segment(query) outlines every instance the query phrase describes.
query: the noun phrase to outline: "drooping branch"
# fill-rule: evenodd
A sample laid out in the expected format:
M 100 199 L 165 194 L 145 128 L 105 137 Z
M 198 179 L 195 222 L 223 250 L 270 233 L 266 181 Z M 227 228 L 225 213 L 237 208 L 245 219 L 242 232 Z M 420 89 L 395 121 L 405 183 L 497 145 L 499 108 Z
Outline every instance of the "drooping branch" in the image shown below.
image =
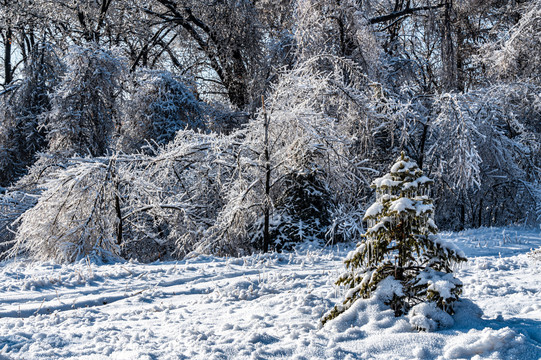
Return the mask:
M 372 18 L 369 21 L 370 24 L 374 24 L 381 23 L 389 21 L 405 16 L 413 14 L 420 11 L 435 10 L 446 6 L 445 2 L 436 5 L 430 6 L 424 6 L 411 8 L 407 7 L 407 8 L 399 11 L 395 11 L 391 13 L 384 15 Z
M 172 209 L 181 211 L 184 210 L 180 207 L 176 205 L 170 205 L 164 204 L 166 205 L 161 204 L 163 205 L 150 205 L 134 210 L 127 214 L 122 217 L 122 220 L 125 220 L 133 215 L 137 213 L 148 211 L 153 209 L 157 207 L 159 208 L 166 209 Z

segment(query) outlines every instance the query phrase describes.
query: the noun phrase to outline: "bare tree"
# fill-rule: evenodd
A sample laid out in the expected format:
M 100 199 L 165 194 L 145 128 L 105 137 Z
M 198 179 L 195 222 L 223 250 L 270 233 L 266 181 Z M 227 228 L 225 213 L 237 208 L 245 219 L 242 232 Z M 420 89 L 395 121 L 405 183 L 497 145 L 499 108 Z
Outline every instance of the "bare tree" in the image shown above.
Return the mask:
M 201 69 L 197 73 L 201 75 L 206 71 L 215 74 L 214 79 L 207 75 L 203 80 L 220 84 L 225 91 L 223 95 L 235 106 L 239 109 L 243 109 L 254 99 L 250 98 L 251 81 L 249 77 L 256 75 L 256 68 L 261 62 L 262 40 L 257 21 L 258 17 L 251 1 L 232 2 L 228 1 L 218 3 L 214 2 L 181 0 L 156 0 L 142 9 L 165 23 L 174 24 L 182 36 L 186 38 L 191 47 L 192 51 L 201 52 L 205 58 L 187 66 L 197 66 Z

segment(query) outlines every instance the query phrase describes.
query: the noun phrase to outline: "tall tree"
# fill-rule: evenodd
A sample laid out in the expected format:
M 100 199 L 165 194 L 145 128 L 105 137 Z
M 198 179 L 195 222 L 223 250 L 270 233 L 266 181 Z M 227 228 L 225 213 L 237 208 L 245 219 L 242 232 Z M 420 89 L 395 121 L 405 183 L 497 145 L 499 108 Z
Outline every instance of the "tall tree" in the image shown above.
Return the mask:
M 262 60 L 260 56 L 262 52 L 262 37 L 258 24 L 258 16 L 251 1 L 226 1 L 222 2 L 206 1 L 174 0 L 156 0 L 143 9 L 147 13 L 153 15 L 165 23 L 175 24 L 177 29 L 189 46 L 188 51 L 202 54 L 204 59 L 194 55 L 195 62 L 190 60 L 186 66 L 199 67 L 198 75 L 203 77 L 204 81 L 221 85 L 225 91 L 224 95 L 237 109 L 243 109 L 254 99 L 249 96 L 252 83 L 251 77 L 256 75 L 256 71 Z M 220 90 L 211 90 L 211 93 L 219 94 Z M 207 75 L 204 75 L 206 69 Z
M 43 116 L 50 108 L 49 94 L 57 83 L 62 71 L 62 66 L 53 49 L 47 44 L 43 44 L 34 49 L 30 55 L 23 72 L 24 76 L 21 80 L 12 85 L 1 94 L 0 127 L 0 169 L 0 185 L 6 186 L 16 180 L 20 176 L 26 172 L 28 166 L 33 163 L 35 154 L 46 149 L 45 133 L 41 126 Z
M 119 80 L 125 68 L 122 59 L 117 57 L 111 52 L 100 48 L 95 44 L 88 47 L 73 46 L 66 59 L 67 65 L 66 71 L 51 97 L 51 108 L 46 117 L 47 137 L 50 151 L 66 155 L 76 154 L 98 156 L 104 155 L 110 147 L 112 143 L 111 139 L 117 118 L 117 107 L 116 100 L 119 94 L 120 87 Z

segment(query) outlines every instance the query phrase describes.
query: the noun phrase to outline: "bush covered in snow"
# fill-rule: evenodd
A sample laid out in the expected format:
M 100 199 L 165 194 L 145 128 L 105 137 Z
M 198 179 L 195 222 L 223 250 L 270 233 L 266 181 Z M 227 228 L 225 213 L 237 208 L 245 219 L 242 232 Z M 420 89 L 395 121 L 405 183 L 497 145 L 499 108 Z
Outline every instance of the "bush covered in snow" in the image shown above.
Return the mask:
M 541 248 L 537 248 L 539 249 L 532 250 L 528 255 L 534 259 L 540 261 L 541 261 Z
M 183 129 L 193 129 L 206 130 L 203 112 L 203 103 L 196 99 L 193 88 L 185 84 L 187 80 L 173 76 L 170 72 L 144 70 L 136 73 L 133 77 L 133 81 L 129 90 L 129 98 L 123 105 L 123 117 L 120 131 L 121 135 L 121 146 L 124 151 L 136 151 L 148 143 L 166 144 L 173 140 L 177 131 Z
M 377 198 L 375 203 L 367 209 L 364 219 L 369 226 L 364 238 L 345 260 L 347 271 L 337 280 L 336 285 L 346 285 L 349 289 L 343 302 L 337 305 L 322 318 L 322 323 L 332 320 L 350 308 L 357 300 L 370 297 L 385 284 L 387 296 L 384 302 L 394 310 L 396 316 L 410 313 L 412 323 L 416 328 L 429 331 L 453 322 L 448 315 L 453 313 L 453 304 L 461 293 L 462 283 L 452 275 L 452 265 L 466 260 L 463 253 L 453 246 L 432 236 L 438 231 L 433 220 L 433 204 L 428 194 L 429 186 L 434 182 L 424 175 L 417 165 L 402 153 L 388 174 L 374 180 L 371 186 L 376 189 Z
M 117 192 L 116 162 L 114 158 L 104 160 L 97 158 L 58 171 L 43 185 L 46 189 L 41 195 L 36 205 L 25 212 L 18 220 L 20 222 L 15 239 L 15 245 L 10 251 L 13 256 L 23 252 L 38 260 L 52 260 L 60 262 L 72 262 L 87 256 L 99 258 L 107 258 L 119 254 L 117 227 L 118 229 L 118 212 L 114 205 Z

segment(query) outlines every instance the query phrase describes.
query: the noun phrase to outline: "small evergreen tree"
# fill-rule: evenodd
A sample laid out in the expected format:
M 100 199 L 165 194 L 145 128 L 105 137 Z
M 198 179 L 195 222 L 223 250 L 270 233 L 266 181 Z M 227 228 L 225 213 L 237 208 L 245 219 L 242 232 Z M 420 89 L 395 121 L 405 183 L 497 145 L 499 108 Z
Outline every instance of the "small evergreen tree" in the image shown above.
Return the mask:
M 368 224 L 368 230 L 355 250 L 349 253 L 345 261 L 347 271 L 337 280 L 336 285 L 346 285 L 350 290 L 342 304 L 337 305 L 321 319 L 323 324 L 344 312 L 358 299 L 371 297 L 383 280 L 393 281 L 392 294 L 385 294 L 385 303 L 393 309 L 396 316 L 406 314 L 417 305 L 422 305 L 412 311 L 413 315 L 423 313 L 420 318 L 412 319 L 412 324 L 419 329 L 432 330 L 438 326 L 438 318 L 442 318 L 441 310 L 444 318 L 453 313 L 453 304 L 461 293 L 462 283 L 452 275 L 452 265 L 466 260 L 462 252 L 450 244 L 444 243 L 433 235 L 438 231 L 433 219 L 433 204 L 428 195 L 428 190 L 433 181 L 424 175 L 417 165 L 402 153 L 388 174 L 374 180 L 371 187 L 376 189 L 376 202 L 368 208 L 364 217 Z
M 270 231 L 271 247 L 277 250 L 289 250 L 297 243 L 307 240 L 324 240 L 330 217 L 329 205 L 331 201 L 330 191 L 325 181 L 325 171 L 318 162 L 318 157 L 324 156 L 316 147 L 301 143 L 286 166 L 281 185 L 281 192 L 274 203 L 274 210 L 270 220 Z M 254 225 L 254 235 L 252 242 L 256 248 L 263 243 L 263 216 Z

